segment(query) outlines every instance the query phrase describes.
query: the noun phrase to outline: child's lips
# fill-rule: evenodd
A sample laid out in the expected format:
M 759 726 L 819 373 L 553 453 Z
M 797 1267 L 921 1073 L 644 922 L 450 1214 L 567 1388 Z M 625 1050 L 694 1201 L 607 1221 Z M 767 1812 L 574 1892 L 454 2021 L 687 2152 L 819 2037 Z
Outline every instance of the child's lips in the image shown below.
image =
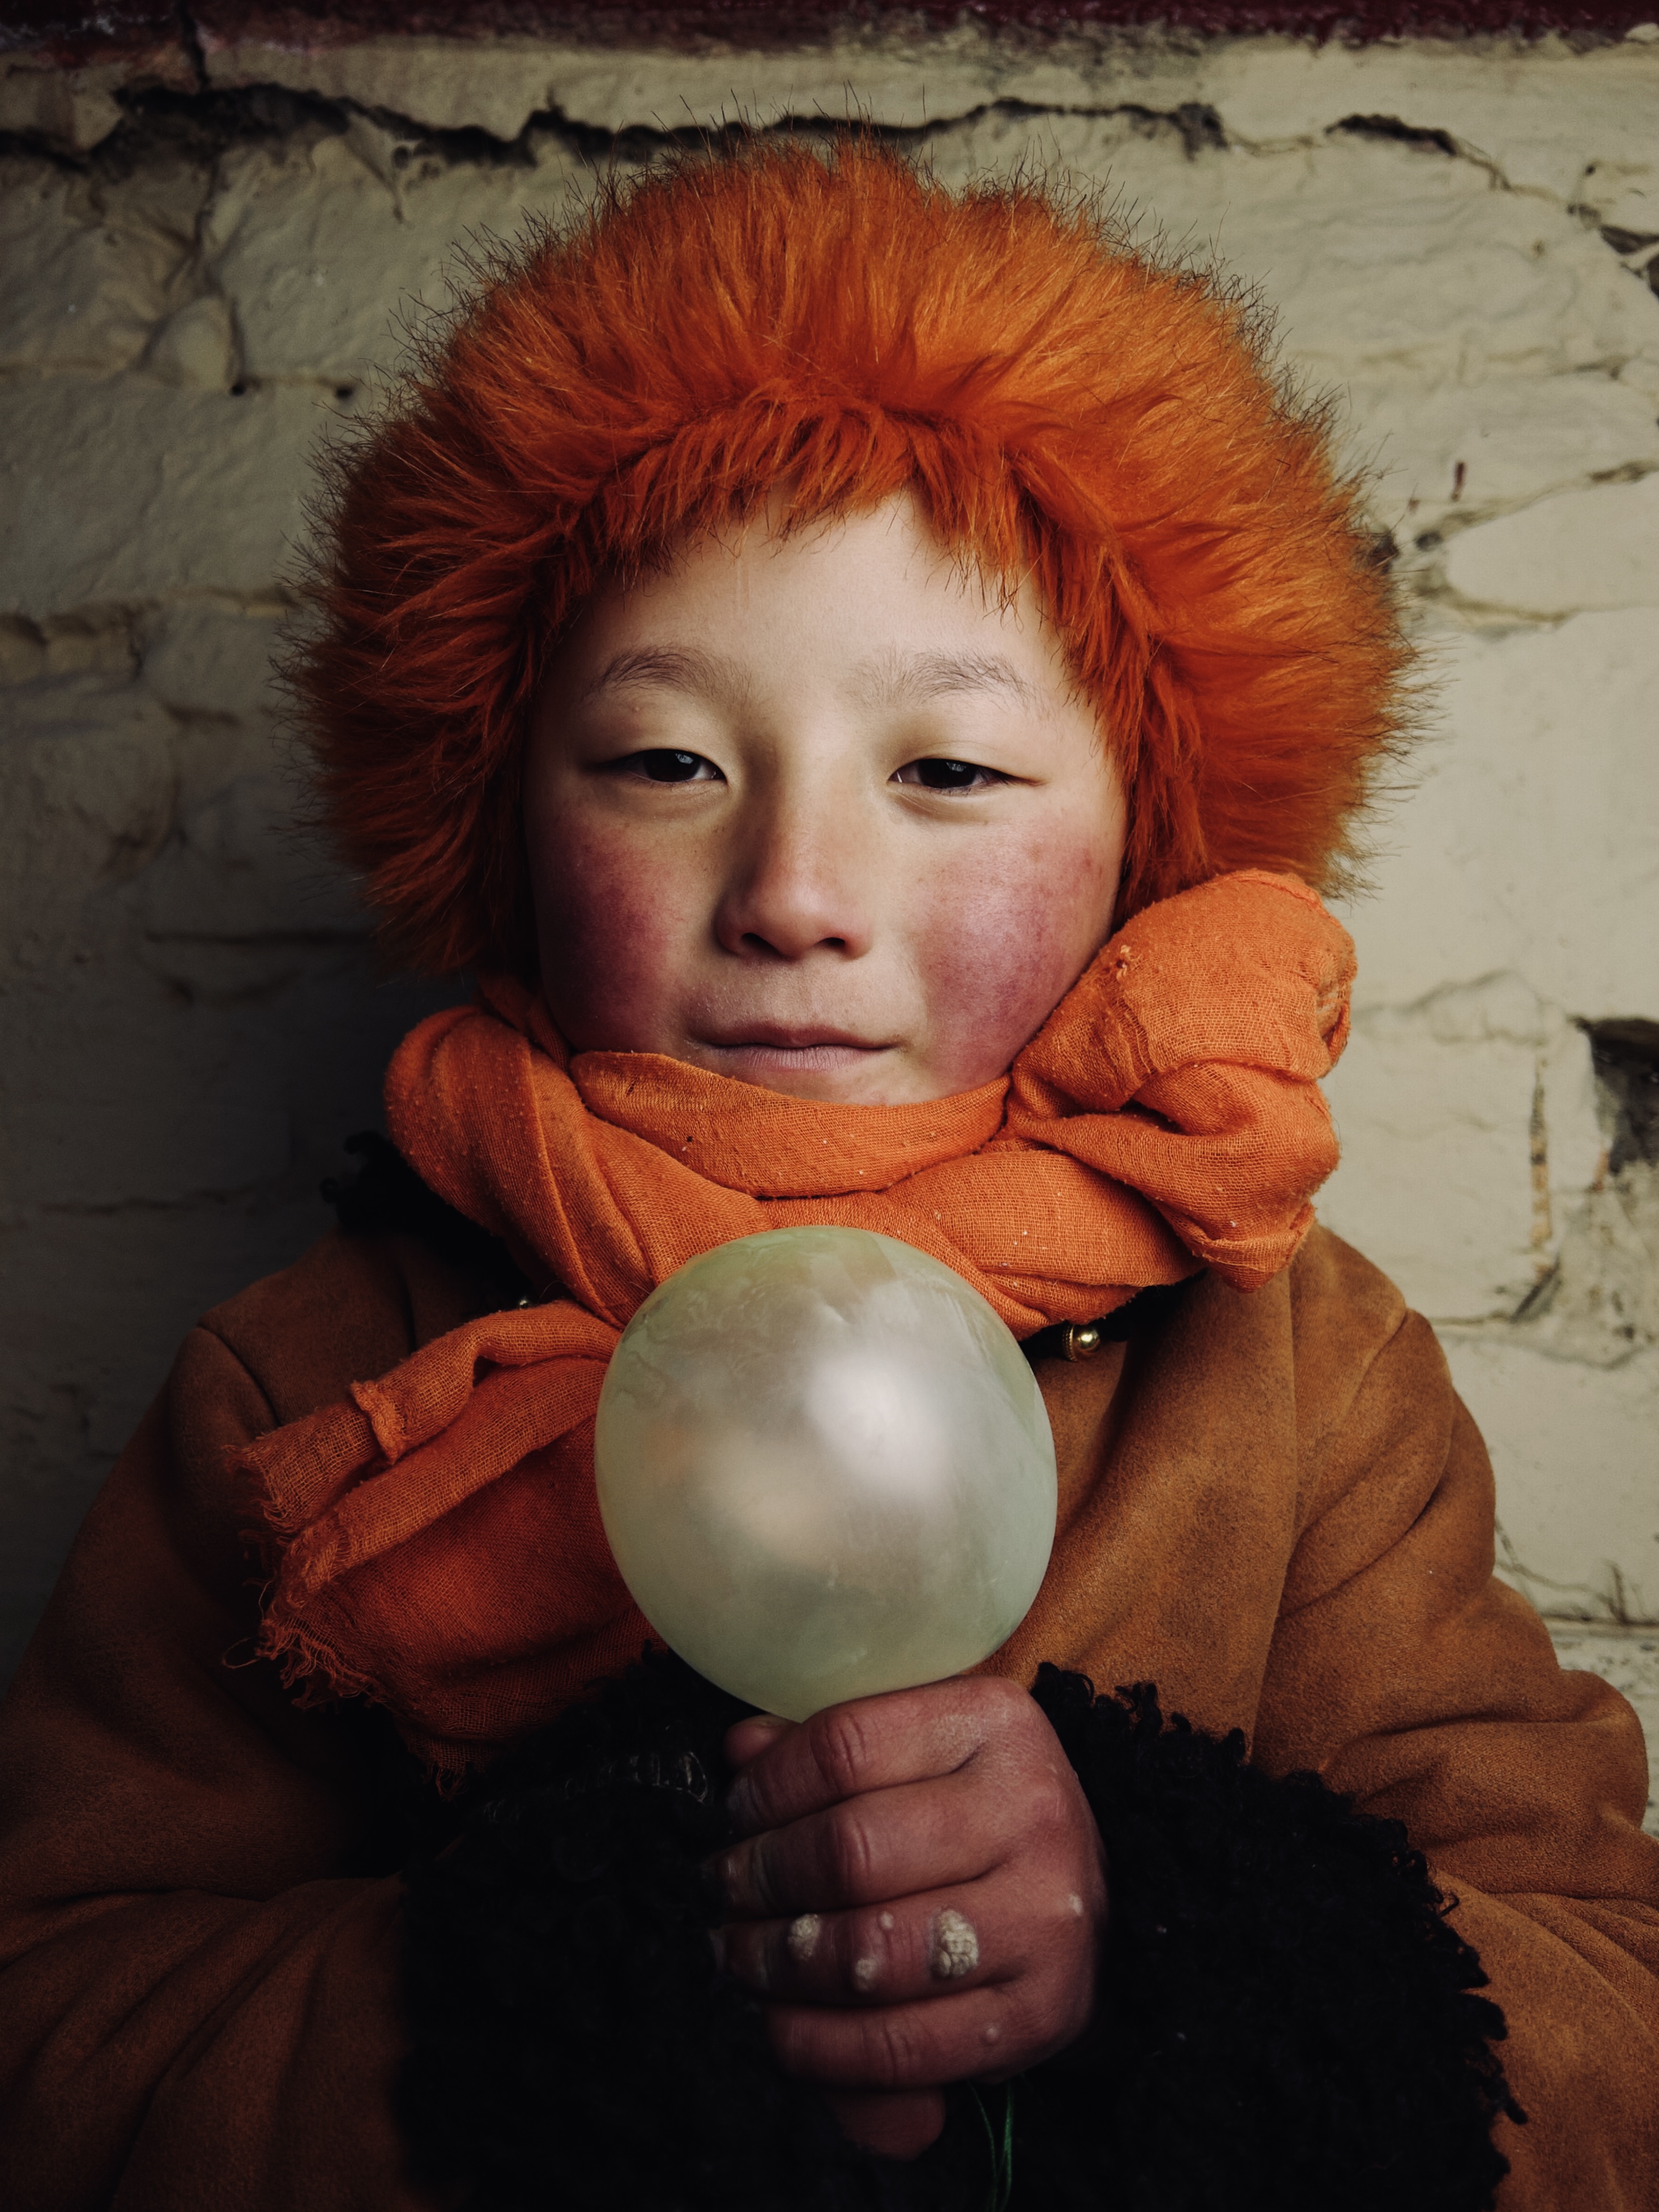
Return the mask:
M 869 1041 L 841 1030 L 823 1028 L 757 1024 L 730 1036 L 703 1038 L 706 1048 L 748 1066 L 799 1069 L 845 1067 L 896 1048 L 892 1040 Z

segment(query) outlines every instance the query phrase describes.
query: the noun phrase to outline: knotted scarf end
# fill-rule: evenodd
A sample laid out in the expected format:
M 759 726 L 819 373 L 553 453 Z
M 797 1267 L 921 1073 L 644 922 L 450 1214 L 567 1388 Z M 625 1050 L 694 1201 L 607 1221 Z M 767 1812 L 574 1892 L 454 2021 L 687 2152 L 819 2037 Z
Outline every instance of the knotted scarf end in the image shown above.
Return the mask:
M 283 1685 L 299 1711 L 316 1710 L 343 1700 L 361 1698 L 385 1706 L 385 1692 L 371 1675 L 350 1665 L 334 1645 L 295 1620 L 267 1613 L 257 1646 L 257 1655 L 277 1663 Z M 464 1743 L 423 1734 L 394 1708 L 388 1708 L 402 1742 L 420 1762 L 441 1798 L 456 1796 L 471 1776 L 499 1751 L 500 1745 Z
M 279 1667 L 282 1682 L 299 1709 L 310 1710 L 340 1699 L 357 1697 L 377 1698 L 377 1685 L 369 1674 L 351 1666 L 330 1643 L 299 1620 L 274 1607 L 265 1614 L 256 1649 L 258 1656 L 274 1661 Z
M 395 1465 L 407 1447 L 408 1438 L 404 1421 L 395 1398 L 376 1381 L 354 1382 L 349 1387 L 349 1395 L 368 1423 L 386 1466 Z

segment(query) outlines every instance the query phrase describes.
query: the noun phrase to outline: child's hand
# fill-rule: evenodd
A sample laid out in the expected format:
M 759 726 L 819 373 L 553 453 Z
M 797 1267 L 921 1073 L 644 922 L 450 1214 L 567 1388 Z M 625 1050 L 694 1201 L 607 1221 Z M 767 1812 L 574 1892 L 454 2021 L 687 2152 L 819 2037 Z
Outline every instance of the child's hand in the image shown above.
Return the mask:
M 1103 1854 L 1091 1813 L 1048 1723 L 1027 1692 L 1000 1679 L 966 1678 L 835 1706 L 800 1726 L 760 1717 L 737 1724 L 725 1747 L 739 1773 L 728 1801 L 742 1840 L 714 1861 L 732 1917 L 721 1933 L 728 1969 L 766 2002 L 775 2049 L 786 2070 L 843 2093 L 834 2100 L 848 2133 L 890 2155 L 915 2155 L 943 2126 L 941 2085 L 963 2079 L 1004 2079 L 1066 2046 L 1091 2017 L 1107 1897 Z

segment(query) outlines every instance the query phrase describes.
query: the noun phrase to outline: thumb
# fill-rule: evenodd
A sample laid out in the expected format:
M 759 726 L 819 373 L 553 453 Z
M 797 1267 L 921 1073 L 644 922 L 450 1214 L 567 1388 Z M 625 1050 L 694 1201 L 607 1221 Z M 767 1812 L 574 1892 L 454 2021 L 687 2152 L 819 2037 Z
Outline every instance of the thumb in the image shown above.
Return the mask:
M 902 2160 L 916 2158 L 940 2136 L 945 2121 L 945 2101 L 937 2087 L 916 2090 L 831 2092 L 827 2100 L 844 2134 L 855 2144 L 882 2157 Z
M 724 1753 L 728 1764 L 735 1771 L 739 1771 L 787 1735 L 796 1724 L 774 1715 L 754 1715 L 737 1723 L 728 1731 L 724 1741 Z

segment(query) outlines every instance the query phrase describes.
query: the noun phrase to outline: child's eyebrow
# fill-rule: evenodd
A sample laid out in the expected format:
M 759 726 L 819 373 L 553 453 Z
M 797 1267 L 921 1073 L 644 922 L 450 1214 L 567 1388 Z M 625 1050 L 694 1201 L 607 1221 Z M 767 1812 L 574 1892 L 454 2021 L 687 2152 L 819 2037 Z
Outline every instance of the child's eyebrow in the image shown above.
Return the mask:
M 706 695 L 731 689 L 732 672 L 720 659 L 694 648 L 662 647 L 634 649 L 616 655 L 580 694 L 576 703 L 586 704 L 605 691 L 634 684 L 650 684 Z
M 1029 708 L 1043 705 L 1042 693 L 1001 654 L 931 650 L 911 654 L 891 653 L 867 664 L 860 688 L 871 704 L 898 706 L 917 704 L 954 694 L 989 690 L 1007 694 Z
M 910 706 L 957 694 L 991 691 L 1011 696 L 1029 709 L 1043 706 L 1042 694 L 1001 654 L 932 649 L 908 654 L 891 651 L 857 665 L 853 672 L 853 688 L 863 703 L 881 708 Z M 724 659 L 694 647 L 664 647 L 632 649 L 616 655 L 581 693 L 576 704 L 586 704 L 606 691 L 635 684 L 656 685 L 706 697 L 726 695 L 745 688 L 740 672 Z

